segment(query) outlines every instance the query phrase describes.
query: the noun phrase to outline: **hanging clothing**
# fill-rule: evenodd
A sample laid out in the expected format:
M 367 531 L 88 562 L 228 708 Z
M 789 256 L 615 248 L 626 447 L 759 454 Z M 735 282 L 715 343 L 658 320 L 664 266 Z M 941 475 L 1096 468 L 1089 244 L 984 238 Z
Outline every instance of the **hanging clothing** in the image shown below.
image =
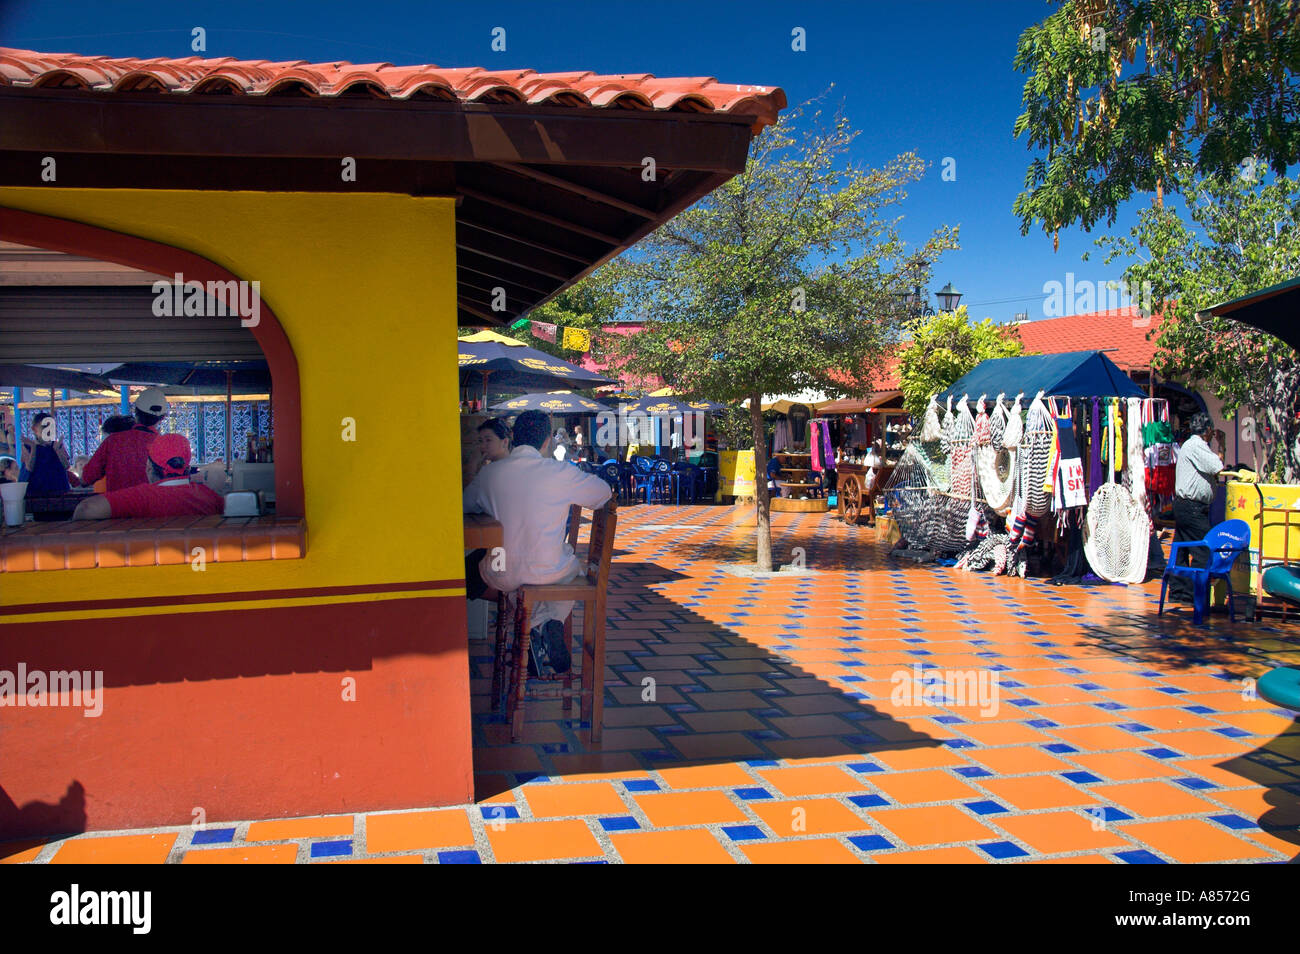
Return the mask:
M 1170 497 L 1174 495 L 1176 479 L 1177 449 L 1173 442 L 1172 429 L 1167 419 L 1167 407 L 1158 413 L 1153 401 L 1149 399 L 1143 403 L 1143 418 L 1142 433 L 1146 459 L 1145 463 L 1147 491 L 1149 495 Z M 1157 420 L 1158 415 L 1166 419 Z
M 823 419 L 817 422 L 817 426 L 820 430 L 821 435 L 820 444 L 822 465 L 824 470 L 835 470 L 834 446 L 831 436 L 829 422 Z
M 788 419 L 783 417 L 778 420 L 776 425 L 773 443 L 773 453 L 779 453 L 785 449 L 790 443 L 790 432 Z
M 1065 413 L 1056 417 L 1057 433 L 1060 455 L 1054 487 L 1055 506 L 1057 510 L 1087 505 L 1087 495 L 1084 487 L 1083 468 L 1075 438 L 1072 412 L 1067 398 Z
M 818 427 L 818 423 L 814 421 L 811 426 L 809 438 L 810 440 L 810 456 L 811 460 L 810 467 L 813 472 L 820 474 L 822 470 L 821 439 L 821 433 Z

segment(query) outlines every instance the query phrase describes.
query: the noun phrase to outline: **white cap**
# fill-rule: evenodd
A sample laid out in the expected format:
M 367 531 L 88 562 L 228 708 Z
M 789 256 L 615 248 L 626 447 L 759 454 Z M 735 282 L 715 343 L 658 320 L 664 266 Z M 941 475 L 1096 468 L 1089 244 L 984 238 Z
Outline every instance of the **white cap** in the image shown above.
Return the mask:
M 134 401 L 134 407 L 141 412 L 157 416 L 167 416 L 169 409 L 168 403 L 161 388 L 157 387 L 149 387 L 140 393 Z

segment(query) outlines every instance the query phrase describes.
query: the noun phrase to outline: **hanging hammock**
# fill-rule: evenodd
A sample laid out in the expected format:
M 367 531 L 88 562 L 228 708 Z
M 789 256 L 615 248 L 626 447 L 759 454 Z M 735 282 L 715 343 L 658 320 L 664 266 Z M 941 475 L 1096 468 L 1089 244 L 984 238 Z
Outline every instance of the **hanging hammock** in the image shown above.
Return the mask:
M 999 395 L 997 404 L 991 417 L 982 413 L 976 418 L 976 469 L 981 493 L 989 508 L 1000 515 L 1006 516 L 1010 511 L 1015 495 L 1015 471 L 1016 451 L 1001 446 L 1001 440 L 1006 431 L 1007 413 L 1001 402 L 1002 395 Z
M 1049 513 L 1053 498 L 1053 488 L 1050 481 L 1056 440 L 1055 421 L 1039 396 L 1035 398 L 1030 407 L 1025 425 L 1024 434 L 1020 444 L 1019 489 L 1018 496 L 1026 515 L 1040 517 Z
M 1084 549 L 1089 564 L 1097 575 L 1108 582 L 1141 583 L 1146 575 L 1150 529 L 1146 511 L 1123 486 L 1112 482 L 1104 484 L 1098 489 L 1089 505 L 1084 530 Z
M 1014 450 L 1018 449 L 1023 437 L 1023 412 L 1020 401 L 1020 396 L 1018 395 L 1012 407 L 1007 414 L 1006 422 L 1001 441 L 1002 446 Z
M 911 548 L 939 553 L 957 553 L 966 547 L 965 520 L 970 508 L 969 491 L 965 498 L 950 493 L 936 482 L 928 458 L 922 451 L 920 441 L 908 445 L 887 484 L 883 494 L 897 521 L 901 533 Z

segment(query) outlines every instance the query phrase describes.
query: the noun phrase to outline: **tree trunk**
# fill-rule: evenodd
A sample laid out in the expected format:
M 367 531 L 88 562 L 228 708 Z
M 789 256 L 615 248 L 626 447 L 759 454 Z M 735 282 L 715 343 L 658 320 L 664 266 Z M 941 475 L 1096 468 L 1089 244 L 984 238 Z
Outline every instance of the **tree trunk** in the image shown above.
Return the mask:
M 772 557 L 769 500 L 766 473 L 768 463 L 765 430 L 763 423 L 761 405 L 761 394 L 750 394 L 750 412 L 751 426 L 754 443 L 755 469 L 755 501 L 757 520 L 756 532 L 757 538 L 757 564 L 760 571 L 769 573 L 772 569 Z

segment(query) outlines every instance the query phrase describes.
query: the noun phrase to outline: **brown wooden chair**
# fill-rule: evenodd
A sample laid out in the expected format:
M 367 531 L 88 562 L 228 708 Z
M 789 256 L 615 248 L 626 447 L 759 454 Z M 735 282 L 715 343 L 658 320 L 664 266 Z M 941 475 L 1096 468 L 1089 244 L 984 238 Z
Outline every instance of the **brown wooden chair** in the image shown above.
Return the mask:
M 508 645 L 507 621 L 512 619 L 511 604 L 518 599 L 518 591 L 498 594 L 495 628 L 495 655 L 492 682 L 492 692 L 491 707 L 493 711 L 499 711 L 502 697 L 502 683 L 506 668 L 506 660 Z M 571 505 L 566 538 L 568 544 L 575 554 L 578 552 L 578 538 L 581 525 L 581 506 Z M 571 625 L 566 621 L 566 636 Z
M 516 593 L 513 644 L 507 654 L 504 630 L 505 609 L 499 605 L 497 629 L 498 641 L 493 683 L 495 701 L 504 674 L 508 671 L 507 716 L 512 724 L 512 741 L 519 742 L 523 734 L 528 661 L 531 639 L 530 619 L 534 605 L 542 601 L 574 601 L 584 603 L 583 628 L 580 672 L 581 686 L 575 693 L 573 667 L 561 677 L 562 687 L 558 691 L 542 689 L 534 693 L 534 698 L 562 698 L 564 712 L 571 712 L 573 695 L 579 695 L 581 719 L 590 725 L 590 743 L 597 744 L 602 735 L 605 664 L 605 631 L 607 590 L 617 519 L 617 502 L 612 498 L 605 506 L 592 512 L 590 539 L 586 554 L 586 576 L 568 583 L 522 585 Z M 576 540 L 581 509 L 576 506 L 571 509 L 570 544 Z M 572 650 L 573 616 L 571 612 L 564 624 L 564 639 Z

